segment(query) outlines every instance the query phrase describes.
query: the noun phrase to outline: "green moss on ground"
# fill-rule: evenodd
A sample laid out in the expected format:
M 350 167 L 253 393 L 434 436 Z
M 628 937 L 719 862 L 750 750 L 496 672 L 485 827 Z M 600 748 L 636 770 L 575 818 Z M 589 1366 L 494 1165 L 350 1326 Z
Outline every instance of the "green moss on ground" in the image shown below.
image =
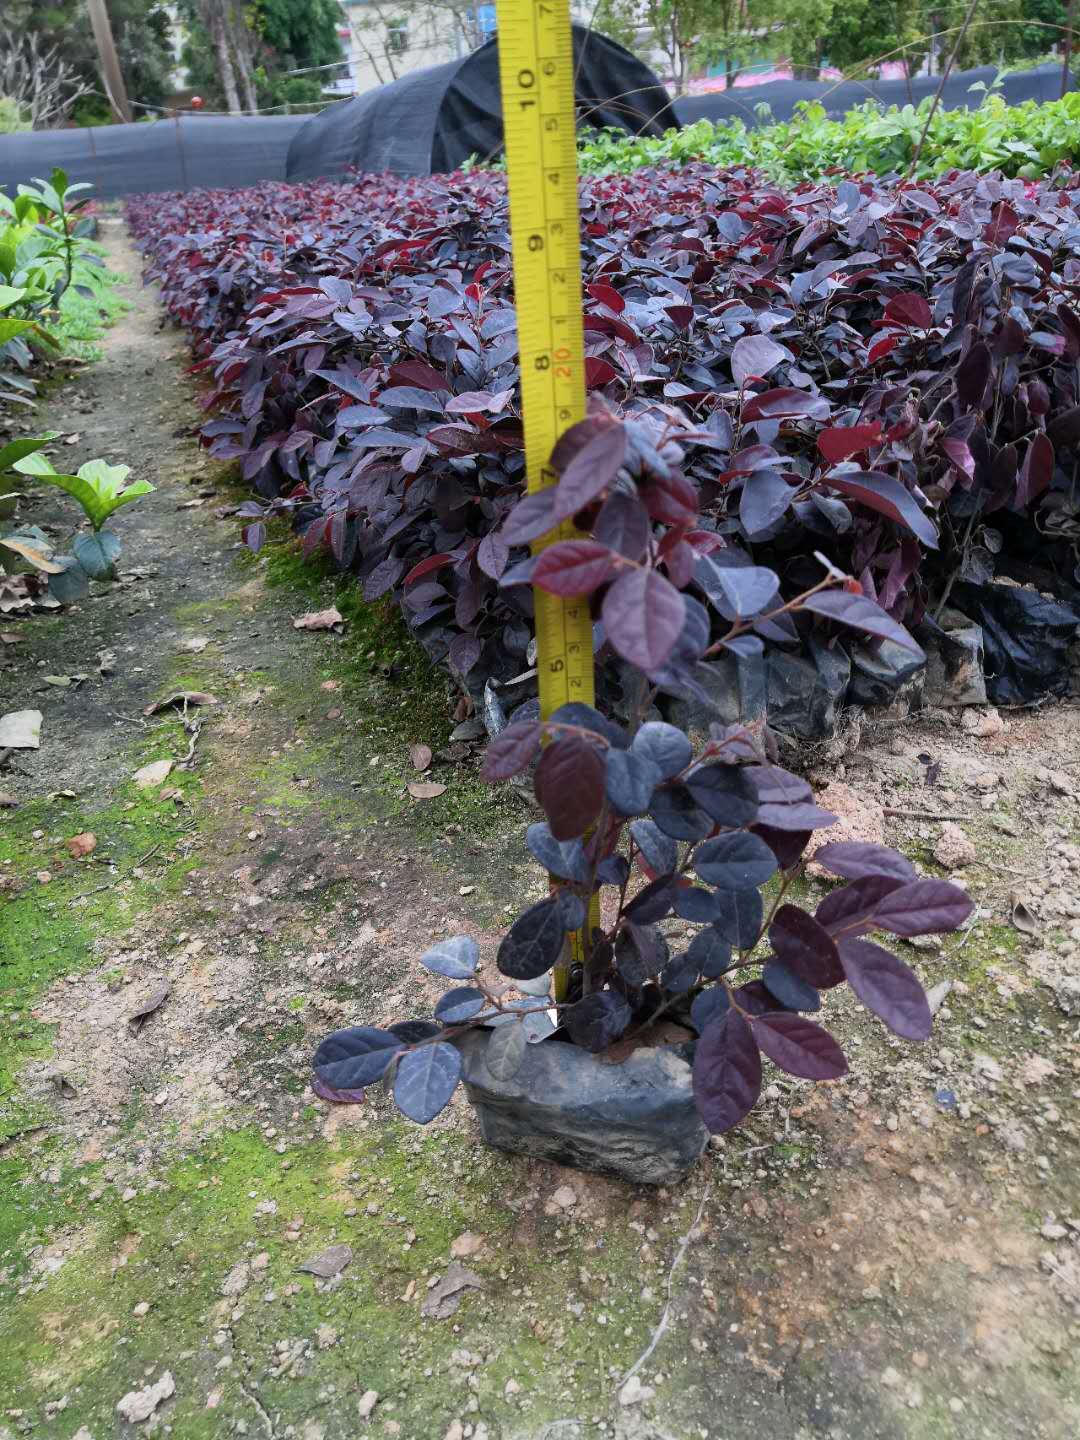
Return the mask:
M 93 296 L 80 295 L 74 288 L 69 288 L 61 299 L 58 319 L 51 329 L 61 345 L 63 353 L 88 362 L 100 360 L 102 353 L 100 342 L 106 331 L 124 314 L 131 309 L 131 302 L 118 293 L 117 289 L 124 277 L 107 270 L 99 270 L 100 286 Z
M 35 1434 L 69 1440 L 72 1414 L 95 1433 L 111 1429 L 119 1396 L 169 1367 L 177 1387 L 167 1421 L 184 1437 L 219 1436 L 240 1419 L 252 1426 L 253 1398 L 282 1424 L 318 1419 L 333 1438 L 355 1433 L 357 1398 L 367 1388 L 380 1392 L 380 1418 L 398 1420 L 407 1436 L 442 1434 L 475 1392 L 480 1415 L 509 1422 L 522 1412 L 504 1388 L 511 1377 L 531 1396 L 529 1423 L 577 1412 L 603 1407 L 611 1367 L 628 1363 L 643 1345 L 656 1308 L 640 1301 L 639 1237 L 627 1224 L 540 1219 L 536 1245 L 508 1244 L 514 1212 L 491 1204 L 490 1195 L 513 1193 L 519 1168 L 495 1154 L 476 1155 L 447 1133 L 420 1134 L 398 1122 L 334 1141 L 314 1140 L 284 1154 L 255 1129 L 220 1134 L 159 1176 L 108 1186 L 97 1172 L 64 1171 L 49 1193 L 27 1202 L 21 1233 L 0 1232 L 27 1249 L 68 1218 L 63 1238 L 32 1258 L 31 1278 L 20 1276 L 21 1304 L 0 1308 L 0 1393 L 35 1419 Z M 467 1230 L 482 1237 L 485 1247 L 466 1261 L 484 1287 L 466 1293 L 455 1316 L 439 1321 L 418 1315 L 430 1281 L 444 1273 L 453 1239 Z M 296 1270 L 299 1263 L 340 1242 L 354 1253 L 340 1280 L 328 1285 Z M 50 1419 L 43 1406 L 67 1394 L 68 1411 Z M 229 1275 L 238 1294 L 222 1295 Z
M 17 1073 L 27 1060 L 48 1055 L 53 1029 L 32 1017 L 35 1005 L 58 978 L 86 971 L 99 961 L 101 949 L 129 929 L 135 919 L 162 898 L 175 894 L 195 862 L 184 853 L 190 809 L 130 784 L 121 787 L 106 806 L 94 808 L 62 795 L 33 802 L 0 817 L 0 871 L 5 891 L 0 920 L 0 1142 L 38 1123 L 45 1107 L 17 1098 Z M 166 725 L 169 736 L 153 734 L 139 748 L 133 767 L 169 753 L 171 732 L 179 726 Z M 89 831 L 98 844 L 91 857 L 75 861 L 65 848 L 67 839 Z M 202 787 L 196 776 L 174 771 L 167 784 L 190 803 Z

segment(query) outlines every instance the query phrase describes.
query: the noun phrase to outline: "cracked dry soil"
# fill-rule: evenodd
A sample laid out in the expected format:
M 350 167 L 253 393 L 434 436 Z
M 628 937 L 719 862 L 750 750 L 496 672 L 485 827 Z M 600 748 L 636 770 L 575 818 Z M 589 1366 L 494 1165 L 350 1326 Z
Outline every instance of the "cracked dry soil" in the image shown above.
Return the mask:
M 484 1151 L 463 1099 L 424 1132 L 398 1121 L 383 1099 L 331 1112 L 306 1089 L 306 1062 L 321 1031 L 356 1019 L 385 1024 L 432 998 L 415 958 L 431 936 L 471 931 L 490 968 L 505 912 L 542 884 L 522 854 L 523 802 L 481 789 L 471 747 L 449 742 L 453 696 L 403 643 L 392 616 L 353 606 L 345 637 L 294 631 L 292 618 L 343 593 L 299 566 L 286 539 L 254 563 L 237 551 L 233 485 L 198 452 L 196 397 L 179 335 L 160 328 L 153 296 L 128 279 L 134 308 L 107 337 L 105 358 L 51 395 L 33 422 L 79 435 L 64 457 L 124 459 L 159 488 L 120 516 L 123 582 L 59 616 L 5 622 L 0 707 L 43 710 L 43 748 L 19 755 L 2 779 L 17 804 L 0 818 L 0 1437 L 118 1440 L 137 1434 L 415 1440 L 705 1440 L 866 1440 L 1072 1440 L 1080 1431 L 1079 1021 L 1067 1012 L 1080 966 L 1080 741 L 1072 708 L 1012 713 L 984 725 L 944 711 L 899 724 L 867 721 L 825 756 L 802 758 L 816 784 L 851 786 L 851 823 L 878 827 L 930 874 L 944 822 L 917 816 L 955 813 L 977 856 L 961 873 L 981 907 L 971 931 L 904 951 L 928 986 L 953 981 L 926 1047 L 895 1044 L 846 996 L 836 1006 L 853 1069 L 845 1081 L 813 1089 L 774 1073 L 761 1107 L 678 1188 L 639 1189 Z M 430 743 L 445 796 L 414 802 L 405 790 L 413 744 Z M 210 692 L 216 705 L 154 716 L 145 707 L 178 689 Z M 621 1404 L 619 1382 L 653 1337 L 670 1294 L 670 1324 Z M 66 500 L 40 496 L 31 518 L 60 531 L 72 521 Z M 115 266 L 136 277 L 137 257 L 114 221 L 107 238 Z M 137 790 L 132 773 L 156 758 L 175 762 L 160 788 Z M 427 1307 L 455 1261 L 470 1274 L 468 1288 Z M 88 830 L 98 848 L 76 862 L 63 842 Z M 1017 898 L 1031 923 L 1021 932 L 1009 922 Z

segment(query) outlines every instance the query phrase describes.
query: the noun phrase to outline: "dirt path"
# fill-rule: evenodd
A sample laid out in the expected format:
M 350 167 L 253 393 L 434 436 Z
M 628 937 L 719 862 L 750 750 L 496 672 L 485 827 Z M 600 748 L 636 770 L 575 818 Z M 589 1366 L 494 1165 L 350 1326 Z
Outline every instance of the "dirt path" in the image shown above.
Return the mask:
M 107 338 L 105 359 L 53 396 L 39 422 L 78 436 L 64 457 L 124 459 L 159 488 L 120 516 L 122 583 L 59 616 L 12 623 L 0 655 L 0 711 L 31 705 L 44 711 L 43 746 L 0 776 L 19 808 L 0 812 L 0 1433 L 97 1440 L 156 1430 L 188 1440 L 235 1435 L 344 1440 L 366 1434 L 414 1440 L 753 1439 L 912 1440 L 1071 1440 L 1080 1430 L 1080 1166 L 1078 1162 L 1080 881 L 1080 742 L 1074 710 L 1008 716 L 967 729 L 955 715 L 864 733 L 818 761 L 821 783 L 851 784 L 861 822 L 880 825 L 932 874 L 943 822 L 884 816 L 882 810 L 961 815 L 980 861 L 963 870 L 982 907 L 971 933 L 907 953 L 928 985 L 954 981 L 926 1048 L 893 1046 L 849 1000 L 841 1023 L 857 1058 L 846 1082 L 813 1090 L 778 1076 L 761 1108 L 677 1190 L 639 1190 L 485 1152 L 463 1101 L 424 1132 L 397 1121 L 383 1100 L 330 1112 L 305 1087 L 314 1037 L 341 1022 L 388 1022 L 423 1006 L 428 991 L 414 959 L 427 939 L 462 929 L 478 935 L 490 966 L 505 909 L 541 883 L 521 855 L 522 803 L 479 786 L 472 747 L 451 740 L 453 697 L 405 642 L 396 620 L 303 566 L 285 541 L 255 562 L 236 549 L 235 490 L 201 455 L 191 433 L 199 418 L 178 335 L 160 330 L 152 296 L 130 285 L 135 308 Z M 445 795 L 417 802 L 405 790 L 413 743 L 430 744 Z M 440 1319 L 421 1308 L 456 1259 L 476 1281 Z M 644 1367 L 635 1404 L 618 1403 L 619 1380 L 652 1339 L 671 1294 L 670 1324 Z M 345 636 L 294 630 L 291 619 L 336 599 L 348 621 Z M 133 1428 L 116 1403 L 169 1373 L 153 1417 Z M 218 702 L 187 712 L 143 713 L 174 690 L 206 691 Z M 66 534 L 73 512 L 63 499 L 36 505 L 32 519 Z M 324 1279 L 296 1267 L 346 1244 L 348 1265 Z M 156 758 L 175 762 L 162 786 L 139 790 L 133 772 Z M 114 223 L 108 241 L 117 265 L 134 277 L 138 262 Z M 75 862 L 63 842 L 82 831 L 96 835 L 95 853 Z M 1032 936 L 1008 923 L 1014 892 L 1030 911 Z M 140 1029 L 128 1017 L 162 996 Z

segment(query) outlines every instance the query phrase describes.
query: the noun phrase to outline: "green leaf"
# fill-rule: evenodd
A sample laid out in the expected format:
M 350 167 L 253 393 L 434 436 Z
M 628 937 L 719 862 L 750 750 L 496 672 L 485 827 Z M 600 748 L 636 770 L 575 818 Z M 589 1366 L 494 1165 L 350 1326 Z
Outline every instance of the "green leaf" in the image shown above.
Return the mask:
M 115 563 L 121 548 L 120 540 L 113 532 L 103 529 L 92 535 L 77 537 L 73 543 L 72 548 L 78 562 L 92 579 L 101 580 L 111 580 L 115 573 Z
M 6 284 L 0 284 L 0 310 L 6 310 L 23 300 L 29 293 L 26 288 L 13 286 Z
M 68 604 L 86 597 L 89 593 L 89 578 L 74 556 L 56 556 L 56 562 L 64 565 L 63 572 L 50 576 L 49 593 L 61 604 Z
M 17 439 L 0 448 L 0 475 L 13 469 L 18 461 L 35 452 L 40 450 L 56 437 L 57 432 L 49 432 L 41 437 Z
M 6 317 L 0 319 L 0 344 L 3 344 L 28 330 L 38 328 L 29 321 Z
M 32 475 L 58 487 L 78 501 L 96 532 L 115 510 L 153 491 L 154 487 L 144 480 L 135 481 L 128 485 L 124 483 L 131 468 L 125 465 L 111 465 L 101 459 L 91 460 L 82 465 L 75 476 L 58 474 L 43 455 L 35 453 L 17 462 L 14 467 L 20 473 Z

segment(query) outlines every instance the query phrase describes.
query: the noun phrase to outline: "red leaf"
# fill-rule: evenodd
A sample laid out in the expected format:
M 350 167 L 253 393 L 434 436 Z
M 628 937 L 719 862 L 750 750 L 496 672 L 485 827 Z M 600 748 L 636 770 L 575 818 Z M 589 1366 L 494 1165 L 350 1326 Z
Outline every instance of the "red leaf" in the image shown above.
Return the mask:
M 556 543 L 546 548 L 538 557 L 532 576 L 533 584 L 551 594 L 563 596 L 587 595 L 604 583 L 610 576 L 614 567 L 614 556 L 607 547 L 590 540 L 570 540 Z
M 609 362 L 600 357 L 588 356 L 585 360 L 585 375 L 587 388 L 591 390 L 602 387 L 617 378 L 618 373 Z
M 660 669 L 668 659 L 681 633 L 685 616 L 685 604 L 681 593 L 664 577 L 649 569 L 636 569 L 619 577 L 608 590 L 603 600 L 602 617 L 608 640 L 622 657 L 648 673 Z
M 1015 499 L 1016 508 L 1021 508 L 1029 504 L 1048 488 L 1053 477 L 1055 457 L 1053 444 L 1046 435 L 1040 432 L 1031 441 L 1018 477 Z
M 698 491 L 693 483 L 676 471 L 666 477 L 654 476 L 643 492 L 643 497 L 651 518 L 663 524 L 683 526 L 695 524 L 699 518 Z
M 542 752 L 535 778 L 535 794 L 546 815 L 552 835 L 559 841 L 571 840 L 584 835 L 596 818 L 603 804 L 606 772 L 602 752 L 579 735 L 569 735 L 551 741 Z
M 747 423 L 757 420 L 807 416 L 818 419 L 824 419 L 830 414 L 831 406 L 826 398 L 802 390 L 781 387 L 748 398 L 742 408 L 742 419 Z
M 696 1047 L 693 1064 L 693 1087 L 696 1105 L 704 1123 L 711 1133 L 720 1134 L 740 1123 L 754 1106 L 760 1094 L 762 1080 L 760 1052 L 749 1023 L 738 1011 L 730 1009 L 708 1025 Z
M 450 386 L 446 378 L 423 361 L 417 360 L 407 360 L 392 366 L 389 372 L 389 380 L 396 385 L 414 385 L 427 390 L 449 392 Z
M 413 567 L 404 578 L 403 585 L 408 586 L 429 574 L 454 563 L 455 556 L 448 552 L 442 552 L 426 558 Z
M 586 287 L 588 295 L 617 314 L 622 313 L 625 307 L 625 303 L 620 294 L 611 286 L 601 283 L 592 283 Z
M 756 1017 L 752 1023 L 754 1037 L 760 1049 L 782 1069 L 795 1076 L 818 1081 L 838 1078 L 847 1072 L 848 1066 L 842 1051 L 831 1035 L 821 1027 L 799 1015 L 775 1012 Z
M 881 420 L 844 427 L 835 427 L 822 430 L 817 437 L 818 448 L 825 459 L 832 463 L 839 463 L 880 443 L 882 428 Z
M 1019 217 L 1013 207 L 1005 201 L 998 201 L 993 207 L 990 221 L 984 229 L 983 238 L 990 246 L 1003 246 L 1016 231 L 1020 223 Z
M 932 311 L 925 297 L 917 293 L 906 293 L 892 297 L 885 306 L 884 314 L 886 319 L 892 323 L 908 328 L 927 329 L 933 324 Z
M 894 335 L 888 335 L 874 342 L 869 348 L 867 356 L 867 362 L 872 365 L 887 355 L 899 345 L 899 339 Z

